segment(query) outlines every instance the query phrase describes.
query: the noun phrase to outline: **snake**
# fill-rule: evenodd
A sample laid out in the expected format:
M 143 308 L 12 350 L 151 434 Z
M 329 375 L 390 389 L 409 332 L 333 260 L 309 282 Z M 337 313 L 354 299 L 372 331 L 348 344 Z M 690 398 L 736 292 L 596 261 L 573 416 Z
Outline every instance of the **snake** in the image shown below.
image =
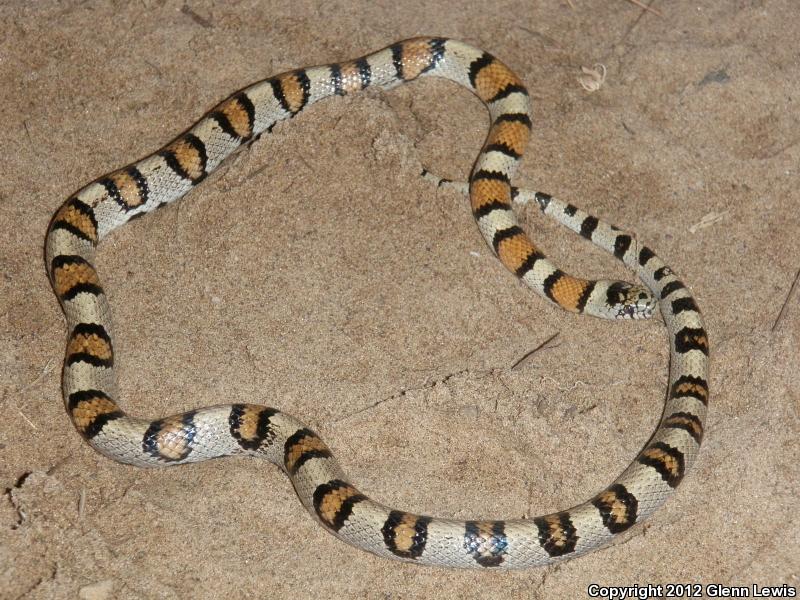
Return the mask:
M 653 251 L 628 233 L 548 194 L 519 189 L 510 183 L 532 131 L 530 95 L 520 78 L 497 58 L 464 42 L 440 37 L 419 37 L 401 41 L 355 60 L 292 70 L 254 83 L 229 96 L 160 150 L 89 183 L 69 197 L 53 215 L 46 234 L 45 259 L 48 276 L 66 319 L 67 341 L 62 374 L 63 399 L 73 425 L 91 447 L 117 462 L 143 467 L 178 465 L 233 455 L 264 457 L 286 473 L 304 507 L 321 526 L 345 542 L 382 557 L 432 566 L 487 569 L 513 569 L 540 566 L 576 557 L 599 548 L 649 516 L 669 498 L 698 456 L 708 404 L 708 341 L 701 313 L 689 289 Z M 608 319 L 647 319 L 660 311 L 671 343 L 668 385 L 663 413 L 654 433 L 627 468 L 607 487 L 578 506 L 533 518 L 456 520 L 422 515 L 389 507 L 367 497 L 352 484 L 320 436 L 296 418 L 274 407 L 241 403 L 210 406 L 154 420 L 127 415 L 119 403 L 110 304 L 93 262 L 99 241 L 126 222 L 180 199 L 213 172 L 226 158 L 321 99 L 352 94 L 371 87 L 385 89 L 425 77 L 442 77 L 469 89 L 485 104 L 491 120 L 488 135 L 466 182 L 458 184 L 422 172 L 439 185 L 451 185 L 467 194 L 481 235 L 502 264 L 549 303 L 568 311 Z M 642 284 L 576 278 L 553 265 L 520 226 L 513 203 L 528 203 L 619 259 L 636 274 Z

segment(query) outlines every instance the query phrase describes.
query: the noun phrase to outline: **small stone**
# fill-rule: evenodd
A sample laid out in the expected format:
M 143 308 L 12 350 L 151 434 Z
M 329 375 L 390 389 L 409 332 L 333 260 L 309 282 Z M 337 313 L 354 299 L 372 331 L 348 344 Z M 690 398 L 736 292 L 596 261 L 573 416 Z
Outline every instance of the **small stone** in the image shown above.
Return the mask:
M 93 584 L 82 587 L 79 591 L 79 598 L 82 600 L 105 600 L 111 597 L 114 583 L 113 580 L 105 580 Z

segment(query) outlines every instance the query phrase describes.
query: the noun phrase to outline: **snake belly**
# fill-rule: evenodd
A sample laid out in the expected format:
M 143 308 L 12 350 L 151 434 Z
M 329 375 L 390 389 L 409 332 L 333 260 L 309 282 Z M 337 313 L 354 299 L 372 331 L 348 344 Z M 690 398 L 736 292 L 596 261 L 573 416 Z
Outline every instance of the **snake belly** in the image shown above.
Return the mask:
M 650 249 L 639 245 L 634 237 L 548 195 L 511 188 L 510 181 L 529 138 L 531 123 L 529 94 L 517 75 L 490 54 L 458 41 L 441 38 L 413 38 L 348 62 L 292 70 L 256 83 L 230 96 L 170 143 L 145 158 L 95 180 L 68 198 L 51 219 L 46 238 L 46 270 L 67 319 L 68 339 L 61 386 L 67 410 L 77 430 L 92 447 L 116 461 L 144 467 L 175 465 L 225 456 L 248 455 L 269 459 L 287 474 L 304 506 L 322 526 L 349 544 L 381 556 L 428 565 L 471 568 L 520 568 L 542 565 L 588 553 L 652 514 L 680 483 L 699 451 L 708 399 L 708 342 L 699 310 L 689 291 Z M 195 187 L 235 151 L 322 98 L 351 94 L 369 87 L 388 88 L 426 76 L 444 77 L 474 92 L 488 108 L 492 124 L 465 188 L 481 233 L 503 264 L 544 299 L 566 310 L 607 318 L 647 318 L 658 304 L 670 338 L 669 388 L 662 420 L 647 445 L 615 481 L 586 502 L 566 510 L 530 519 L 461 521 L 418 515 L 380 505 L 355 489 L 321 438 L 298 420 L 274 408 L 252 404 L 211 406 L 156 420 L 128 416 L 119 406 L 109 302 L 93 263 L 98 242 L 127 221 L 176 200 Z M 636 272 L 645 287 L 612 281 L 591 281 L 571 276 L 551 264 L 520 227 L 512 208 L 513 198 L 532 198 L 541 210 L 613 254 Z

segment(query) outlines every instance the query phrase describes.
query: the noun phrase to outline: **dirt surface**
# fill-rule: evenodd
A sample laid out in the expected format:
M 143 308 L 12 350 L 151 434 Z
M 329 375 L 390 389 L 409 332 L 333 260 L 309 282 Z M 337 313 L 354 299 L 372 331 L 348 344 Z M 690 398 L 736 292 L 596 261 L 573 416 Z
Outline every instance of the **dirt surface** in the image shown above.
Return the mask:
M 798 11 L 793 1 L 655 2 L 661 17 L 625 1 L 385 2 L 5 2 L 0 8 L 0 266 L 0 410 L 0 598 L 403 598 L 410 597 L 585 598 L 588 584 L 698 583 L 800 585 L 800 529 L 798 511 L 800 290 L 789 291 L 800 267 L 800 64 Z M 517 573 L 462 572 L 393 563 L 361 552 L 328 535 L 301 507 L 287 479 L 268 463 L 236 458 L 159 471 L 136 469 L 105 460 L 81 440 L 66 416 L 58 387 L 65 334 L 63 317 L 47 282 L 42 259 L 43 234 L 53 211 L 82 184 L 157 149 L 238 87 L 289 68 L 349 59 L 420 33 L 457 37 L 498 55 L 527 82 L 534 102 L 534 138 L 519 170 L 518 184 L 553 193 L 638 234 L 668 262 L 692 289 L 706 317 L 712 348 L 712 399 L 702 455 L 675 495 L 647 524 L 628 531 L 614 546 L 554 567 Z M 667 342 L 661 322 L 611 323 L 559 313 L 525 288 L 494 259 L 475 228 L 465 198 L 434 189 L 416 176 L 423 164 L 450 178 L 465 178 L 488 127 L 480 101 L 448 81 L 429 80 L 316 105 L 233 159 L 184 200 L 118 231 L 104 245 L 97 261 L 114 310 L 122 404 L 134 413 L 154 417 L 220 402 L 263 402 L 299 416 L 327 440 L 358 487 L 378 500 L 407 510 L 456 518 L 532 516 L 578 504 L 612 480 L 642 447 L 658 421 L 666 388 Z M 631 278 L 622 266 L 527 208 L 522 220 L 558 265 L 583 276 Z M 608 69 L 604 86 L 590 93 L 577 82 L 582 69 L 599 63 Z M 511 365 L 557 332 L 557 339 L 514 370 Z

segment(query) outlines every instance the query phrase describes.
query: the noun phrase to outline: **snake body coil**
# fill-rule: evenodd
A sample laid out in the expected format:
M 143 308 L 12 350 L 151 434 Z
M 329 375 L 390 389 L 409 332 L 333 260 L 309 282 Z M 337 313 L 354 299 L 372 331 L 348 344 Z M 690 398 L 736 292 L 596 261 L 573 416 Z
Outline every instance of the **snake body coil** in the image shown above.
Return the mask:
M 520 568 L 551 563 L 591 551 L 656 511 L 680 482 L 698 453 L 708 398 L 707 371 L 708 346 L 702 318 L 690 292 L 648 247 L 638 245 L 635 238 L 545 194 L 514 189 L 509 182 L 527 143 L 531 127 L 528 92 L 515 74 L 491 55 L 460 42 L 441 38 L 414 38 L 350 62 L 295 70 L 258 82 L 226 99 L 188 130 L 158 152 L 92 182 L 68 199 L 53 216 L 46 237 L 46 261 L 49 277 L 66 316 L 68 339 L 63 375 L 63 392 L 67 409 L 77 429 L 95 449 L 114 460 L 140 466 L 174 465 L 232 455 L 254 455 L 266 458 L 285 470 L 307 510 L 328 530 L 352 545 L 381 556 L 432 565 L 487 568 Z M 248 404 L 212 406 L 157 420 L 128 417 L 118 405 L 109 304 L 93 264 L 96 246 L 108 233 L 135 217 L 181 198 L 237 149 L 323 97 L 351 94 L 370 86 L 386 88 L 424 76 L 443 76 L 473 91 L 488 106 L 492 126 L 465 188 L 482 235 L 506 267 L 547 300 L 569 311 L 609 318 L 647 318 L 658 303 L 670 338 L 669 388 L 662 420 L 646 447 L 614 482 L 591 499 L 571 509 L 531 519 L 459 521 L 422 516 L 388 508 L 367 498 L 351 484 L 319 436 L 295 419 L 273 408 Z M 636 272 L 647 288 L 611 281 L 588 281 L 570 276 L 552 265 L 522 231 L 511 208 L 513 198 L 533 201 L 543 211 L 617 257 Z

